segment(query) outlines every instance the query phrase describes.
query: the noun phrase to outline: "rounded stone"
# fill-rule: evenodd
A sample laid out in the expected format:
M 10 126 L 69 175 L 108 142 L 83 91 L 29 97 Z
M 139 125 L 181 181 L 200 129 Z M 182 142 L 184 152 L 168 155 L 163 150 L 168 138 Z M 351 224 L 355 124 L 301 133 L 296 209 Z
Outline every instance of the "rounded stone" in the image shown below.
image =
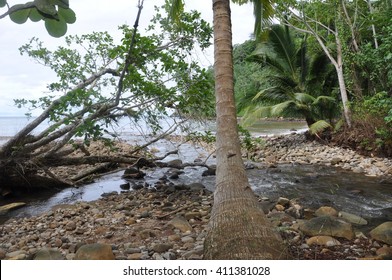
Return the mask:
M 75 260 L 114 260 L 115 258 L 112 250 L 112 246 L 107 244 L 102 244 L 97 243 L 93 244 L 89 244 L 81 246 L 77 251 L 75 255 Z
M 392 221 L 390 222 L 386 222 L 378 226 L 370 232 L 371 237 L 376 240 L 381 241 L 390 245 L 392 245 Z
M 335 209 L 331 207 L 327 206 L 323 206 L 316 210 L 315 215 L 318 216 L 332 216 L 337 217 L 338 215 L 338 211 Z

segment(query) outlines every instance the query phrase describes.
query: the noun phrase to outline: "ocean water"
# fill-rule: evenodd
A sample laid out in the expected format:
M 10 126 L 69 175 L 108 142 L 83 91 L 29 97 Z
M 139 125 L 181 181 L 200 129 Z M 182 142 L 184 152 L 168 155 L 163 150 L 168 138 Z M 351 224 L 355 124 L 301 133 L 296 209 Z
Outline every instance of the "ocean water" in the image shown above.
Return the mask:
M 268 121 L 260 120 L 247 129 L 255 136 L 266 136 L 288 134 L 293 131 L 302 132 L 306 131 L 307 127 L 305 122 L 281 121 Z M 114 133 L 124 140 L 133 141 L 137 138 L 143 137 L 147 137 L 153 133 L 152 129 L 148 126 L 144 120 L 139 120 L 137 123 L 125 117 L 116 124 L 106 128 L 110 133 Z M 0 145 L 4 144 L 7 140 L 16 134 L 30 122 L 34 119 L 22 116 L 20 117 L 0 117 Z M 190 131 L 210 131 L 214 132 L 216 129 L 214 121 L 197 122 L 189 121 L 180 127 L 173 133 L 177 135 L 185 135 Z M 179 123 L 182 120 L 174 118 L 164 118 L 160 120 L 161 131 L 163 132 L 171 128 L 175 123 Z M 36 134 L 42 131 L 49 126 L 48 122 L 43 122 L 31 133 Z
M 0 117 L 0 145 L 3 144 L 10 138 L 16 134 L 22 129 L 29 123 L 34 120 L 32 119 L 34 118 L 28 118 L 24 116 L 19 116 L 21 117 Z M 48 125 L 47 123 L 43 123 L 37 127 L 33 132 L 34 133 L 38 133 L 44 130 Z
M 135 136 L 147 136 L 153 133 L 152 129 L 143 121 L 136 123 L 128 119 L 124 118 L 117 123 L 109 127 L 105 127 L 110 133 L 114 133 L 119 136 L 127 140 L 133 140 L 132 137 Z M 29 123 L 35 119 L 22 116 L 20 117 L 0 117 L 0 145 L 4 144 L 10 138 L 15 135 Z M 162 131 L 169 129 L 173 125 L 175 120 L 168 119 L 164 119 L 159 123 L 162 127 Z M 37 134 L 41 132 L 49 126 L 49 122 L 45 121 L 32 131 L 32 134 Z M 182 133 L 180 129 L 177 133 Z

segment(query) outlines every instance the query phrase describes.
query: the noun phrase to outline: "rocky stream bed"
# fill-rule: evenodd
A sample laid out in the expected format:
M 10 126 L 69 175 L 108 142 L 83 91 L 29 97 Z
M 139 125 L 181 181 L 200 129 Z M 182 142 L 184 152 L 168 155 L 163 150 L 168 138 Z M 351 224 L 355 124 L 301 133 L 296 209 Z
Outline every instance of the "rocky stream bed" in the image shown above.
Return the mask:
M 203 243 L 213 202 L 212 192 L 201 183 L 184 184 L 163 175 L 155 184 L 135 190 L 107 193 L 97 200 L 88 202 L 80 201 L 73 204 L 56 205 L 51 210 L 37 216 L 11 219 L 0 226 L 0 259 L 169 259 L 203 259 Z M 377 225 L 369 226 L 366 218 L 334 208 L 327 204 L 315 209 L 303 205 L 295 198 L 280 197 L 271 199 L 261 193 L 257 193 L 260 206 L 280 233 L 293 259 L 392 259 L 392 219 L 387 217 Z M 280 164 L 315 165 L 330 165 L 373 176 L 390 184 L 390 177 L 392 173 L 392 163 L 390 159 L 360 156 L 353 151 L 307 141 L 301 133 L 287 136 L 270 138 L 251 156 L 257 160 L 250 168 L 279 172 Z M 171 175 L 176 170 L 170 169 Z M 314 180 L 317 184 L 317 176 Z

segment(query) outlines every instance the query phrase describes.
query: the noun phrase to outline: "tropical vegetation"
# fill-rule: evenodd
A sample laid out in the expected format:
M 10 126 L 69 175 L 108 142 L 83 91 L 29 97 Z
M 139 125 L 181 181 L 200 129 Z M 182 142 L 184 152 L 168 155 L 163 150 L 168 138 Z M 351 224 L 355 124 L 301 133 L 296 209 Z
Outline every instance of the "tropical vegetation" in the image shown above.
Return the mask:
M 313 134 L 332 126 L 328 121 L 332 121 L 337 114 L 335 97 L 323 94 L 334 87 L 336 81 L 331 73 L 331 69 L 327 59 L 323 53 L 314 54 L 311 58 L 307 47 L 307 35 L 302 38 L 295 38 L 294 32 L 287 27 L 279 25 L 272 25 L 269 31 L 268 39 L 258 46 L 256 50 L 252 52 L 250 59 L 260 65 L 258 92 L 250 98 L 246 95 L 238 98 L 240 104 L 249 104 L 240 106 L 246 124 L 262 117 L 285 117 L 304 118 Z

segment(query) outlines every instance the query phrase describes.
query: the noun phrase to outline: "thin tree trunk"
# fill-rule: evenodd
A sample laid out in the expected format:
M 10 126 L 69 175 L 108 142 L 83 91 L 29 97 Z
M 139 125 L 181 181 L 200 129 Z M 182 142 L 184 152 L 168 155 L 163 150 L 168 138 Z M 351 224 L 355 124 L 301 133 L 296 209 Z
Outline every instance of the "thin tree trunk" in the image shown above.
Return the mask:
M 238 134 L 236 112 L 234 98 L 232 49 L 232 38 L 229 0 L 213 0 L 214 30 L 215 84 L 217 119 L 217 133 L 216 152 L 217 156 L 216 189 L 214 195 L 214 202 L 208 232 L 204 245 L 204 259 L 282 259 L 287 258 L 286 249 L 279 235 L 274 229 L 262 211 L 256 198 L 249 185 L 242 159 Z
M 343 59 L 342 46 L 337 29 L 336 30 L 335 36 L 337 48 L 337 63 L 334 64 L 337 73 L 339 86 L 342 100 L 344 116 L 348 127 L 351 127 L 351 114 L 350 109 L 348 103 L 348 98 L 346 86 L 344 78 L 343 67 Z
M 372 22 L 372 30 L 373 36 L 375 47 L 375 49 L 378 49 L 378 43 L 376 31 L 375 26 Z M 367 0 L 368 5 L 370 14 L 371 16 L 372 21 L 373 19 L 373 8 L 371 4 L 371 1 L 369 0 Z

